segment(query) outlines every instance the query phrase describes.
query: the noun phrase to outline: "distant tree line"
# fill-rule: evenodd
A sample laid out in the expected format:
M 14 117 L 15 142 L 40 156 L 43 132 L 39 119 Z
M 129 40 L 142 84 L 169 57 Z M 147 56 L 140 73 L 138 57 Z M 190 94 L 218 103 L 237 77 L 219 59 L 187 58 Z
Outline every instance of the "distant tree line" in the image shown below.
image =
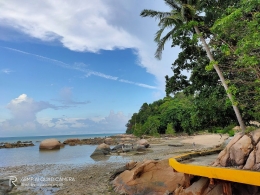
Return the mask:
M 245 130 L 244 124 L 248 124 L 250 120 L 260 120 L 260 8 L 260 0 L 254 0 L 164 0 L 171 10 L 168 12 L 162 12 L 151 10 L 143 10 L 140 16 L 147 17 L 152 17 L 158 20 L 159 29 L 155 37 L 158 47 L 155 56 L 160 59 L 163 51 L 164 45 L 167 41 L 171 41 L 172 47 L 177 46 L 182 49 L 177 58 L 172 65 L 173 76 L 166 75 L 166 97 L 151 104 L 144 103 L 137 114 L 135 112 L 126 125 L 127 128 L 126 133 L 135 133 L 136 135 L 149 134 L 155 135 L 159 133 L 172 132 L 183 132 L 191 133 L 199 130 L 208 129 L 219 126 L 222 127 L 232 124 L 238 124 Z M 188 77 L 182 73 L 186 71 L 190 72 L 192 76 Z

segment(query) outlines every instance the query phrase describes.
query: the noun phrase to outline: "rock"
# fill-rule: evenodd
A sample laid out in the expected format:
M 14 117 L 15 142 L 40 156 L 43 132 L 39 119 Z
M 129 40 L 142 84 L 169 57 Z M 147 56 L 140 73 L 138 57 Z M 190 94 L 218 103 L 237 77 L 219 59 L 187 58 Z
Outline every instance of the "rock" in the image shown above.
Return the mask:
M 113 150 L 111 151 L 117 151 L 118 150 L 122 151 L 122 148 L 123 144 L 119 144 L 117 145 L 111 149 Z
M 185 181 L 184 173 L 178 173 L 173 171 L 171 166 L 169 166 L 168 159 L 160 161 L 154 161 L 150 160 L 143 162 L 137 163 L 135 167 L 131 170 L 127 170 L 123 172 L 115 178 L 112 182 L 113 186 L 114 186 L 117 193 L 128 194 L 133 194 L 162 195 L 166 193 L 172 193 L 176 189 L 178 185 L 184 185 Z
M 9 179 L 0 179 L 0 195 L 5 195 L 10 194 L 7 192 L 11 192 L 12 188 L 13 190 L 14 185 L 12 184 L 13 185 L 9 186 Z
M 232 130 L 238 131 L 241 130 L 240 126 L 235 126 Z
M 208 195 L 219 195 L 224 194 L 223 189 L 223 184 L 220 183 L 215 185 L 214 184 L 213 188 L 210 186 L 208 186 L 208 187 L 205 194 Z
M 137 141 L 136 144 L 138 145 L 142 145 L 147 146 L 148 145 L 149 147 L 149 144 L 147 140 L 145 139 L 141 139 Z
M 8 143 L 6 143 L 5 145 L 4 143 L 4 148 L 12 148 L 13 147 L 12 144 Z
M 180 187 L 175 190 L 175 195 L 189 195 L 187 194 L 192 195 L 203 194 L 206 189 L 208 188 L 209 180 L 208 178 L 202 177 L 197 181 L 192 184 L 192 185 L 185 189 L 184 190 L 182 186 Z
M 219 153 L 218 157 L 212 166 L 219 166 L 219 165 L 224 167 L 229 166 L 231 165 L 230 156 L 229 151 L 230 153 L 230 148 L 244 135 L 241 133 L 239 133 L 237 134 L 232 138 L 234 139 L 231 139 L 225 148 Z
M 146 151 L 148 149 L 143 145 L 137 145 L 136 150 L 137 151 Z
M 60 149 L 60 142 L 56 139 L 52 138 L 54 139 L 46 139 L 41 142 L 39 148 L 41 150 L 49 150 Z
M 68 144 L 72 146 L 73 146 L 77 145 L 80 141 L 80 140 L 76 138 L 71 138 L 73 139 L 68 139 L 63 142 L 63 144 Z
M 104 143 L 103 143 L 98 146 L 97 147 L 93 153 L 90 155 L 92 156 L 105 155 L 110 154 L 111 148 L 110 150 L 110 146 Z
M 255 158 L 256 158 L 255 154 L 255 150 L 251 151 L 251 152 L 248 158 L 247 159 L 246 163 L 243 168 L 243 169 L 247 170 L 251 170 L 253 167 L 255 163 Z
M 111 138 L 105 138 L 104 143 L 110 145 L 113 143 L 113 139 Z
M 250 134 L 249 134 L 252 138 L 253 145 L 254 143 L 255 145 L 259 142 L 260 138 L 260 129 L 250 132 Z
M 246 160 L 246 158 L 252 150 L 253 149 L 253 145 L 252 145 L 250 137 L 249 137 L 246 135 L 245 135 L 237 141 L 230 149 L 230 158 L 232 165 L 238 166 L 240 165 L 244 165 Z

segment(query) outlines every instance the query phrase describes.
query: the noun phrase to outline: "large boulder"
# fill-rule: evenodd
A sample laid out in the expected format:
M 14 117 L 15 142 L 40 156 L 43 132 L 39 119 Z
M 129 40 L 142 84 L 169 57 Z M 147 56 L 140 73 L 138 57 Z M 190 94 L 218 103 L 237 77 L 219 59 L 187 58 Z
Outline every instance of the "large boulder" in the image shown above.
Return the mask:
M 259 171 L 260 169 L 260 129 L 253 131 L 248 134 L 244 134 L 240 133 L 236 134 L 233 138 L 227 145 L 219 154 L 213 165 L 214 166 L 220 166 L 224 167 L 231 166 L 236 166 L 239 168 L 249 170 Z
M 149 146 L 149 142 L 145 139 L 141 139 L 137 141 L 136 144 L 138 145 L 145 146 L 147 149 Z
M 51 138 L 53 139 L 46 139 L 41 142 L 39 148 L 41 150 L 49 150 L 60 149 L 60 143 L 57 139 Z
M 110 154 L 111 148 L 110 150 L 110 146 L 104 143 L 103 143 L 98 146 L 97 147 L 93 153 L 90 155 L 93 156 L 106 155 Z
M 252 150 L 253 148 L 250 137 L 249 137 L 246 135 L 245 135 L 237 141 L 230 149 L 229 154 L 230 152 L 230 157 L 232 165 L 239 166 L 244 164 L 246 160 L 246 156 L 247 158 L 249 154 Z
M 161 195 L 171 193 L 180 185 L 185 186 L 186 181 L 183 173 L 174 172 L 172 168 L 169 165 L 168 159 L 160 161 L 155 161 L 149 160 L 144 162 L 140 162 L 135 164 L 134 168 L 130 170 L 126 170 L 116 177 L 112 182 L 113 186 L 114 186 L 117 193 L 126 194 L 134 194 L 157 195 Z

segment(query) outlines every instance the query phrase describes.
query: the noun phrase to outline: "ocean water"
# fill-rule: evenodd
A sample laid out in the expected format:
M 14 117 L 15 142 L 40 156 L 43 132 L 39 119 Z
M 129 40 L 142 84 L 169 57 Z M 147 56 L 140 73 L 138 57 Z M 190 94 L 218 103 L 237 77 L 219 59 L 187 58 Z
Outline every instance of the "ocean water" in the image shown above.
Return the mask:
M 25 165 L 42 164 L 69 164 L 78 165 L 91 164 L 102 161 L 106 161 L 115 162 L 122 161 L 124 162 L 128 160 L 123 157 L 119 156 L 107 156 L 103 158 L 96 159 L 92 159 L 90 156 L 97 146 L 98 145 L 83 145 L 71 146 L 67 145 L 59 150 L 41 151 L 39 149 L 40 141 L 50 138 L 55 138 L 62 142 L 70 138 L 75 138 L 82 139 L 89 138 L 110 136 L 116 134 L 88 134 L 84 135 L 66 135 L 46 136 L 24 137 L 0 137 L 0 143 L 5 142 L 13 143 L 19 141 L 32 141 L 35 146 L 16 148 L 4 148 L 0 149 L 0 167 L 15 166 Z

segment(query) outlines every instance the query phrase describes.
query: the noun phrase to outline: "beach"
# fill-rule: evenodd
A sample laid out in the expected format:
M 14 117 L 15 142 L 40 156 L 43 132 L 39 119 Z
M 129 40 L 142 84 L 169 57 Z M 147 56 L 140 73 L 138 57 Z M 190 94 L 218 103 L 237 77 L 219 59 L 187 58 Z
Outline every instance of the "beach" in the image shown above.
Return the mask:
M 9 175 L 15 173 L 18 181 L 24 179 L 25 181 L 21 182 L 14 188 L 10 194 L 55 194 L 59 195 L 66 194 L 116 194 L 111 187 L 109 181 L 110 176 L 119 168 L 122 167 L 131 160 L 139 162 L 145 160 L 159 160 L 166 159 L 181 154 L 192 151 L 201 151 L 218 147 L 228 138 L 228 135 L 221 136 L 217 134 L 201 134 L 203 135 L 189 136 L 168 137 L 154 138 L 149 138 L 147 139 L 150 145 L 147 152 L 136 155 L 130 155 L 118 156 L 114 155 L 108 157 L 108 160 L 98 161 L 91 164 L 45 164 L 31 165 L 13 166 L 1 167 L 0 170 L 4 177 L 11 176 Z M 210 163 L 212 159 L 210 159 L 205 163 Z

